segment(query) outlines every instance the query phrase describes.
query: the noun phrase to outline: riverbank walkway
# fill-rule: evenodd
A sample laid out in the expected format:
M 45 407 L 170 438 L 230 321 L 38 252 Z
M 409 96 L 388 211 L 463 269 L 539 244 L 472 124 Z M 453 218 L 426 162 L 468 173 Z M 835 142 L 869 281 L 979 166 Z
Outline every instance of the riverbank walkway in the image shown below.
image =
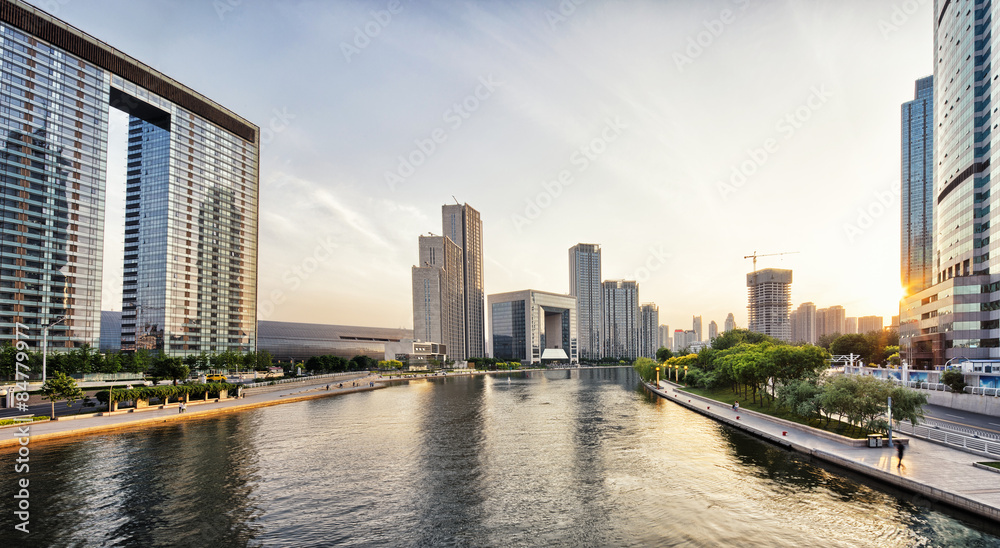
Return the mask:
M 194 419 L 255 408 L 378 389 L 386 387 L 378 375 L 369 375 L 363 372 L 356 376 L 333 379 L 312 379 L 297 383 L 292 383 L 248 389 L 246 397 L 204 402 L 193 400 L 188 403 L 184 412 L 179 412 L 179 403 L 169 403 L 161 409 L 155 407 L 140 411 L 122 410 L 109 414 L 105 412 L 96 416 L 86 415 L 79 418 L 69 415 L 58 420 L 27 423 L 31 442 L 107 432 L 180 420 Z M 0 428 L 0 448 L 18 445 L 22 435 L 18 426 Z
M 649 383 L 645 386 L 661 397 L 721 422 L 779 445 L 921 495 L 930 500 L 944 503 L 992 520 L 1000 521 L 1000 473 L 976 467 L 974 463 L 992 460 L 926 440 L 907 438 L 903 440 L 906 446 L 901 466 L 897 466 L 896 449 L 886 446 L 875 448 L 853 446 L 821 431 L 744 409 L 733 410 L 730 405 L 683 391 L 683 387 L 661 380 L 659 388 Z

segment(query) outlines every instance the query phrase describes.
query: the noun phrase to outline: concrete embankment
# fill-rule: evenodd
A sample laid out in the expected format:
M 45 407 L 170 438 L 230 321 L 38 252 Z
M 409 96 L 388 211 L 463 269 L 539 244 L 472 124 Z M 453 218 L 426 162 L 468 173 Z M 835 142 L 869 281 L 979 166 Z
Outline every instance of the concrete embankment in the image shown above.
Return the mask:
M 109 413 L 99 413 L 83 417 L 71 416 L 59 420 L 31 423 L 26 423 L 31 442 L 94 434 L 161 424 L 168 422 L 206 418 L 225 413 L 230 413 L 257 408 L 380 389 L 387 385 L 375 381 L 377 377 L 363 377 L 319 384 L 311 384 L 306 381 L 302 384 L 285 384 L 281 389 L 257 394 L 251 394 L 239 399 L 234 398 L 204 402 L 189 402 L 184 413 L 179 412 L 179 404 L 175 403 L 139 411 L 125 410 Z M 18 445 L 24 436 L 18 427 L 7 427 L 0 430 L 0 448 Z M 341 383 L 349 386 L 338 388 Z
M 744 409 L 733 410 L 729 405 L 683 391 L 680 386 L 664 382 L 659 388 L 646 384 L 649 390 L 660 397 L 782 447 L 808 455 L 819 460 L 860 474 L 986 519 L 1000 521 L 1000 486 L 994 473 L 975 467 L 976 460 L 984 460 L 966 452 L 918 439 L 895 439 L 907 446 L 901 463 L 895 449 L 885 446 L 878 448 L 868 448 L 862 440 L 853 440 Z

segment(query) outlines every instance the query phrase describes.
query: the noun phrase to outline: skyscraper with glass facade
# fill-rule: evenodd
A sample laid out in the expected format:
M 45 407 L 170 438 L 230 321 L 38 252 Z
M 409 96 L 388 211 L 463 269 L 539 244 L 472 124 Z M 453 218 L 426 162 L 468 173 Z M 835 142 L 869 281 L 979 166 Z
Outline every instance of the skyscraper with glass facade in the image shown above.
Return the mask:
M 506 361 L 518 361 L 524 364 L 540 363 L 544 362 L 578 364 L 578 330 L 576 298 L 570 296 L 534 290 L 519 291 L 489 295 L 487 300 L 490 313 L 490 328 L 493 358 Z
M 485 301 L 483 247 L 483 230 L 479 212 L 467 204 L 459 205 L 442 206 L 443 228 L 443 235 L 451 239 L 462 251 L 463 260 L 464 338 L 463 346 L 465 350 L 463 357 L 486 357 L 485 326 Z M 449 352 L 453 352 L 453 347 L 449 347 Z
M 931 286 L 906 297 L 900 306 L 900 342 L 902 358 L 913 368 L 940 366 L 955 358 L 1000 358 L 1000 193 L 993 192 L 993 174 L 1000 166 L 991 163 L 993 152 L 1000 149 L 1000 134 L 995 130 L 997 102 L 993 93 L 1000 70 L 992 58 L 994 51 L 1000 51 L 1000 37 L 992 32 L 993 23 L 1000 19 L 1000 5 L 987 1 L 958 2 L 937 0 L 934 4 L 934 72 L 931 91 L 933 108 L 933 191 L 926 199 L 933 216 L 934 254 L 931 269 Z M 905 280 L 909 264 L 904 263 L 901 268 Z
M 901 283 L 907 296 L 934 284 L 933 267 L 934 248 L 933 238 L 933 76 L 916 80 L 914 100 L 902 104 L 901 221 Z
M 577 297 L 580 339 L 580 358 L 586 360 L 595 360 L 601 358 L 602 325 L 601 284 L 602 280 L 601 249 L 599 245 L 581 243 L 569 248 L 569 269 L 570 295 Z
M 447 236 L 419 236 L 419 266 L 412 267 L 412 285 L 414 338 L 419 341 L 446 344 L 450 359 L 463 360 L 467 358 L 465 347 L 465 306 L 463 276 L 463 255 L 460 247 Z
M 258 178 L 258 128 L 207 98 L 79 30 L 19 0 L 0 0 L 0 48 L 3 62 L 0 113 L 3 149 L 0 153 L 0 208 L 2 215 L 0 258 L 0 340 L 13 340 L 15 322 L 35 330 L 65 318 L 49 331 L 50 346 L 65 348 L 99 344 L 104 213 L 109 109 L 113 107 L 130 114 L 126 196 L 122 332 L 122 349 L 145 347 L 173 354 L 254 350 L 256 342 L 256 289 Z

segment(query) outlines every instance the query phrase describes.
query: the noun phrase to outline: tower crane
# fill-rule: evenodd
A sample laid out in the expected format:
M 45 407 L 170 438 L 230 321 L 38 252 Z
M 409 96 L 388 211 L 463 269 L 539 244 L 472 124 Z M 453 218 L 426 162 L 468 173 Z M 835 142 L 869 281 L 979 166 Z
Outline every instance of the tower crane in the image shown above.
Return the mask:
M 756 262 L 758 257 L 776 256 L 790 254 L 796 254 L 800 252 L 784 252 L 780 253 L 764 254 L 758 255 L 756 251 L 751 255 L 744 256 L 744 259 L 749 258 L 753 258 L 753 272 L 756 272 Z

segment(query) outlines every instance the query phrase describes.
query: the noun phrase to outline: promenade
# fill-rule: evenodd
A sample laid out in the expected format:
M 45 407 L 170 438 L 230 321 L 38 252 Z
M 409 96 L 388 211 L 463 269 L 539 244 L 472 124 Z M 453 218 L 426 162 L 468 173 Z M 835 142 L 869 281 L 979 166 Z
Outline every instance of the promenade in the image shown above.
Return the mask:
M 788 422 L 744 409 L 734 411 L 729 405 L 683 391 L 681 387 L 665 381 L 660 381 L 660 388 L 646 384 L 651 391 L 662 397 L 699 413 L 787 448 L 876 479 L 883 482 L 991 520 L 1000 521 L 1000 473 L 975 467 L 974 463 L 991 459 L 928 441 L 909 438 L 904 440 L 906 447 L 901 468 L 897 466 L 896 449 L 885 446 L 879 448 L 857 447 L 838 441 L 824 432 L 799 425 L 791 426 Z
M 30 425 L 30 440 L 34 442 L 160 424 L 173 421 L 203 418 L 219 414 L 313 399 L 384 388 L 386 384 L 379 382 L 380 376 L 361 373 L 355 377 L 347 377 L 335 379 L 306 380 L 301 383 L 294 383 L 250 389 L 244 398 L 231 398 L 219 401 L 211 400 L 207 402 L 196 401 L 188 402 L 186 412 L 179 413 L 179 403 L 170 403 L 162 409 L 155 408 L 139 411 L 122 410 L 109 414 L 76 418 L 72 415 L 57 420 L 23 424 Z M 19 427 L 0 427 L 0 448 L 18 445 Z M 337 388 L 342 383 L 344 388 Z

